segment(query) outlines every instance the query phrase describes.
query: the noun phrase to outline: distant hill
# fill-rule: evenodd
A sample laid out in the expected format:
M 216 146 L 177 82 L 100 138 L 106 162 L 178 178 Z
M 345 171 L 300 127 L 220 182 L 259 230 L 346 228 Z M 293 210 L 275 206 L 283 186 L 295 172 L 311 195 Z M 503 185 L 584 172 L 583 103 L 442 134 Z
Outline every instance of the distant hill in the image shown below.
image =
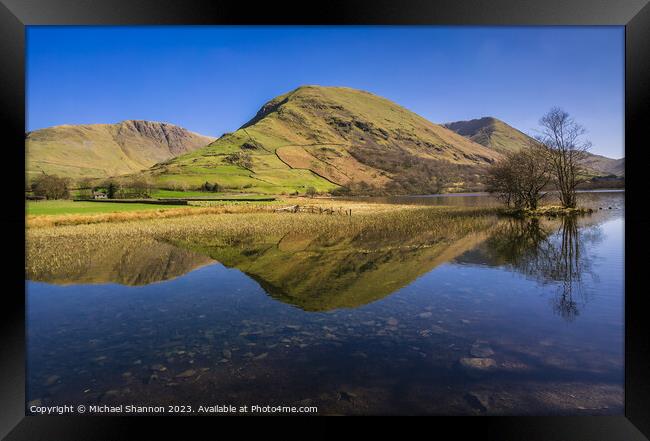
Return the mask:
M 212 142 L 214 138 L 197 134 L 172 124 L 148 121 L 129 120 L 115 124 L 63 125 L 37 130 L 26 134 L 26 148 L 27 176 L 29 180 L 39 173 L 55 174 L 76 179 L 84 177 L 102 177 L 122 175 L 144 170 L 157 163 L 204 146 Z
M 585 161 L 585 166 L 591 169 L 603 173 L 601 174 L 609 175 L 624 176 L 625 172 L 625 158 L 617 159 L 613 159 L 601 155 L 591 154 Z
M 208 146 L 154 166 L 149 172 L 161 186 L 198 186 L 205 182 L 215 182 L 226 188 L 239 188 L 262 192 L 291 192 L 312 186 L 318 190 L 331 190 L 341 186 L 382 188 L 397 193 L 423 193 L 435 191 L 442 185 L 447 188 L 465 188 L 475 186 L 482 175 L 481 170 L 502 157 L 501 153 L 474 142 L 444 127 L 433 123 L 386 99 L 364 91 L 340 87 L 303 86 L 271 100 L 263 105 L 255 117 L 236 131 L 223 136 Z
M 497 152 L 506 153 L 516 151 L 523 147 L 531 143 L 533 139 L 521 131 L 494 117 L 484 117 L 482 118 L 465 121 L 459 121 L 443 124 L 443 126 L 475 142 L 492 149 Z M 595 175 L 609 175 L 624 176 L 624 158 L 620 159 L 614 159 L 590 153 L 584 162 L 584 166 L 588 169 Z
M 531 142 L 532 140 L 529 136 L 500 120 L 492 117 L 485 117 L 466 121 L 459 121 L 443 124 L 443 126 L 475 142 L 499 152 L 506 153 L 516 151 Z

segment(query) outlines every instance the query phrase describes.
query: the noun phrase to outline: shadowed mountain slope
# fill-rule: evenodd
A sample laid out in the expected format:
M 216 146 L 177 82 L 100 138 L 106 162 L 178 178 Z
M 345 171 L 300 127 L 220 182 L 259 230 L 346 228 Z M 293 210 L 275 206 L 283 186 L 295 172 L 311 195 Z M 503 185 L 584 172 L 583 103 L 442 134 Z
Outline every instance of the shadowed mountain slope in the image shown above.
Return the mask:
M 469 139 L 482 145 L 503 153 L 507 153 L 519 150 L 523 146 L 527 145 L 532 140 L 529 136 L 502 121 L 492 117 L 486 117 L 467 121 L 460 121 L 444 124 L 444 126 Z
M 490 117 L 481 118 L 465 121 L 458 121 L 444 124 L 444 126 L 473 141 L 501 153 L 514 152 L 525 146 L 530 145 L 534 140 L 529 136 L 519 130 L 496 118 Z M 591 153 L 587 156 L 583 165 L 595 175 L 609 175 L 624 176 L 624 159 L 614 159 Z
M 128 174 L 146 169 L 157 163 L 204 146 L 211 142 L 214 138 L 203 136 L 171 124 L 147 121 L 128 120 L 115 124 L 63 125 L 37 130 L 26 134 L 26 149 L 27 175 L 29 179 L 43 172 L 76 179 L 86 177 L 98 178 Z

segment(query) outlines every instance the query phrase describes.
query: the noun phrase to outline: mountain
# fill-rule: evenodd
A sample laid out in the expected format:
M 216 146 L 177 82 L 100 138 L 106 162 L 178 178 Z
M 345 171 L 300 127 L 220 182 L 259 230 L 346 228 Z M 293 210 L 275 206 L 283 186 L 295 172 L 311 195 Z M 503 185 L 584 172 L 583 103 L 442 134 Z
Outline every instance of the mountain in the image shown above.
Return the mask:
M 212 142 L 214 138 L 203 136 L 171 124 L 148 121 L 128 120 L 116 124 L 62 125 L 33 131 L 26 134 L 26 146 L 27 178 L 31 178 L 43 172 L 76 179 L 84 177 L 102 177 L 122 175 L 144 170 L 157 163 L 204 146 Z
M 311 185 L 318 190 L 331 190 L 340 186 L 365 188 L 369 187 L 384 188 L 403 193 L 429 192 L 439 190 L 439 186 L 463 188 L 473 186 L 482 174 L 479 170 L 503 157 L 500 153 L 472 141 L 442 126 L 435 124 L 388 100 L 364 91 L 341 87 L 304 86 L 266 102 L 252 119 L 235 132 L 226 134 L 208 146 L 154 166 L 149 172 L 161 186 L 173 188 L 177 186 L 196 187 L 207 181 L 228 188 L 271 193 L 302 191 Z
M 532 138 L 520 131 L 500 120 L 492 117 L 485 117 L 466 121 L 459 121 L 443 124 L 443 126 L 475 142 L 499 152 L 504 153 L 510 153 L 518 150 L 532 141 Z
M 443 126 L 475 142 L 501 153 L 507 153 L 516 151 L 534 141 L 531 137 L 495 117 L 484 117 L 466 121 L 459 121 L 443 124 Z M 588 153 L 583 165 L 595 175 L 609 175 L 624 176 L 624 159 L 614 159 L 592 153 Z
M 589 154 L 585 161 L 585 166 L 591 169 L 606 175 L 615 175 L 619 177 L 624 176 L 625 172 L 625 158 L 618 159 L 614 159 L 595 154 Z

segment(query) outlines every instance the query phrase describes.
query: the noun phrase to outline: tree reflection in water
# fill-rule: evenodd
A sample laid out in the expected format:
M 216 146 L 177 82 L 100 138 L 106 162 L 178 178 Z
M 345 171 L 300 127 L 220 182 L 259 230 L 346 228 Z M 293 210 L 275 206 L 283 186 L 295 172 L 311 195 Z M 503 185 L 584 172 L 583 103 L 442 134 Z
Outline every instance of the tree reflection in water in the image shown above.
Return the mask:
M 602 233 L 597 225 L 587 226 L 580 226 L 576 216 L 564 216 L 560 220 L 542 221 L 536 218 L 528 219 L 510 219 L 504 222 L 491 237 L 488 242 L 488 248 L 492 258 L 497 264 L 511 268 L 542 284 L 550 284 L 558 286 L 558 291 L 552 300 L 553 311 L 568 321 L 574 321 L 589 298 L 583 282 L 585 275 L 589 275 L 595 280 L 597 276 L 592 271 L 592 259 L 588 251 L 588 245 L 602 241 Z

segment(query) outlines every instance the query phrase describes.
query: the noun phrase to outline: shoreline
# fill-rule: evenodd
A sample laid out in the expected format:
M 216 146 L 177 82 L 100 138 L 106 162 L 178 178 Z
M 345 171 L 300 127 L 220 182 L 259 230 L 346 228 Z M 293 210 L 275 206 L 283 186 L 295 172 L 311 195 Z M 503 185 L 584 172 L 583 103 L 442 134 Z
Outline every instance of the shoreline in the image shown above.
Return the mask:
M 136 204 L 127 204 L 114 211 L 101 211 L 75 212 L 66 207 L 67 202 L 71 205 L 81 204 L 73 201 L 55 201 L 30 202 L 27 207 L 26 218 L 27 228 L 35 228 L 111 222 L 124 222 L 151 219 L 163 219 L 213 214 L 249 213 L 269 212 L 288 204 L 306 207 L 313 206 L 328 212 L 352 209 L 352 215 L 366 212 L 401 211 L 407 208 L 411 209 L 423 207 L 453 210 L 460 207 L 468 207 L 463 204 L 446 203 L 435 205 L 409 203 L 418 200 L 430 200 L 447 197 L 459 199 L 466 197 L 485 198 L 488 202 L 491 196 L 486 193 L 453 193 L 455 194 L 398 196 L 390 197 L 374 197 L 362 196 L 341 198 L 337 197 L 306 197 L 302 196 L 276 197 L 273 201 L 257 200 L 219 201 L 221 200 L 189 201 L 187 205 L 161 205 L 157 207 L 152 203 L 142 209 L 128 209 Z M 484 209 L 500 210 L 506 215 L 533 216 L 555 216 L 563 214 L 588 214 L 590 209 L 564 211 L 560 213 L 557 206 L 542 205 L 533 213 L 523 211 L 516 215 L 514 209 L 492 204 L 485 204 Z M 48 213 L 30 213 L 30 208 L 43 203 L 61 204 L 61 208 Z M 625 193 L 621 189 L 579 191 L 580 194 L 588 194 Z M 95 201 L 95 204 L 88 204 L 98 207 L 111 207 L 120 205 Z

